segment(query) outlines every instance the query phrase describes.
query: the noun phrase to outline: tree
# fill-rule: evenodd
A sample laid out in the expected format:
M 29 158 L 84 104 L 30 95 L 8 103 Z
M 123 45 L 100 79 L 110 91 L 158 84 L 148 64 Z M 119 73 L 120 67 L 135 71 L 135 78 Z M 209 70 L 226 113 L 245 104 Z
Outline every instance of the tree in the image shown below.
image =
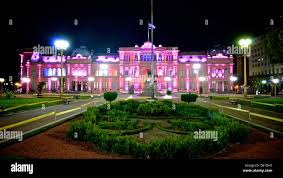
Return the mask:
M 198 97 L 198 95 L 196 94 L 191 93 L 187 94 L 182 94 L 181 97 L 181 101 L 188 102 L 188 103 L 192 102 L 196 102 L 196 100 Z
M 116 99 L 118 95 L 117 92 L 105 92 L 104 94 L 104 98 L 105 100 L 110 102 L 110 103 Z
M 265 52 L 269 58 L 272 64 L 283 63 L 283 29 L 278 28 L 274 28 L 266 34 L 264 40 Z
M 38 89 L 37 87 L 38 91 L 38 95 L 41 95 L 43 87 L 44 87 L 45 83 L 46 82 L 39 82 L 38 85 Z

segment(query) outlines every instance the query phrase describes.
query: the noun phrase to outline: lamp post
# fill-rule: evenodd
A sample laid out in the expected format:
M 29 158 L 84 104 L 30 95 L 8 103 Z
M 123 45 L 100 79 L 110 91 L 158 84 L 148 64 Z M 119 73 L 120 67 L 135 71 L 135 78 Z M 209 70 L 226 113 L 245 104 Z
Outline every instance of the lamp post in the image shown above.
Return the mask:
M 60 84 L 60 97 L 62 100 L 63 88 L 63 51 L 67 49 L 69 46 L 69 42 L 65 40 L 56 40 L 54 43 L 54 44 L 56 48 L 56 49 L 60 50 L 61 54 L 61 69 Z
M 266 80 L 262 80 L 261 82 L 264 86 L 264 92 L 266 88 L 265 84 L 268 82 Z M 266 90 L 266 92 L 267 92 L 267 91 Z
M 3 86 L 2 86 L 5 80 L 4 78 L 0 78 L 1 89 L 1 93 L 3 93 Z
M 233 76 L 230 76 L 230 81 L 233 82 L 233 85 L 236 80 L 237 82 L 237 77 Z
M 248 48 L 252 41 L 250 40 L 252 39 L 241 39 L 239 42 L 240 46 L 244 49 L 244 97 L 247 97 L 247 76 L 246 69 L 247 71 L 246 66 L 246 59 L 247 53 L 246 53 Z
M 92 81 L 94 81 L 94 77 L 88 77 L 88 81 L 90 82 L 91 92 L 92 93 L 93 92 L 92 87 L 93 89 L 92 85 Z
M 276 87 L 279 82 L 279 79 L 272 79 L 272 81 L 274 85 L 274 94 L 276 98 Z

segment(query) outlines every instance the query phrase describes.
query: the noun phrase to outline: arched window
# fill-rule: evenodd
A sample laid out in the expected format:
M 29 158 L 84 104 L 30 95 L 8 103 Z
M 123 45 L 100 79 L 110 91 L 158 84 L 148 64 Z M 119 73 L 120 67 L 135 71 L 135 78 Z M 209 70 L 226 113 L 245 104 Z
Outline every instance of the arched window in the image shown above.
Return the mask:
M 57 71 L 57 76 L 61 76 L 61 68 L 58 68 Z
M 52 72 L 52 76 L 56 76 L 56 68 L 53 68 Z
M 52 68 L 49 68 L 48 71 L 48 76 L 52 76 Z

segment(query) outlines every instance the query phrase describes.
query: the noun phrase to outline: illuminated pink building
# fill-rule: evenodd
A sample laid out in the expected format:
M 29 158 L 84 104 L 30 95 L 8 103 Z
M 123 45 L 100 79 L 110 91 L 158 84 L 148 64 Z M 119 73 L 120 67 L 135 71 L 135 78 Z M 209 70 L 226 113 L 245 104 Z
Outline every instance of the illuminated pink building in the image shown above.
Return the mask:
M 119 48 L 118 54 L 92 55 L 85 47 L 75 50 L 71 56 L 63 56 L 64 91 L 69 92 L 85 92 L 100 93 L 108 91 L 128 92 L 131 86 L 134 88 L 135 93 L 139 93 L 143 91 L 145 82 L 150 80 L 151 58 L 151 42 L 145 42 L 142 46 L 126 47 Z M 164 47 L 160 45 L 158 46 L 153 46 L 154 50 L 154 64 L 155 68 L 154 72 L 157 90 L 163 94 L 168 90 L 175 92 L 193 92 L 198 93 L 202 90 L 202 93 L 219 92 L 226 92 L 233 89 L 233 84 L 230 78 L 233 74 L 233 60 L 232 56 L 225 56 L 220 53 L 215 56 L 210 56 L 203 53 L 181 53 L 177 47 Z M 45 92 L 59 91 L 61 70 L 61 56 L 42 56 L 36 53 L 24 52 L 20 54 L 21 66 L 20 74 L 23 86 L 26 92 L 33 91 L 37 89 L 38 82 L 45 82 Z

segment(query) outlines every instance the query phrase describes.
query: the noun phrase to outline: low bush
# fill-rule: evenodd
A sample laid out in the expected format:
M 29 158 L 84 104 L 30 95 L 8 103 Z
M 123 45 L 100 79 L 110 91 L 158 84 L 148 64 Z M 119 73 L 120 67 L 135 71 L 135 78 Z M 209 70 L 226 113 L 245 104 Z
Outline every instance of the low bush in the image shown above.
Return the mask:
M 190 117 L 197 117 L 206 116 L 207 114 L 208 109 L 207 111 L 207 109 L 197 105 L 190 105 L 186 103 L 179 103 L 181 104 L 176 104 L 176 115 Z
M 88 110 L 87 111 L 83 113 L 83 118 L 86 122 L 90 121 L 92 123 L 96 123 L 97 119 L 96 121 L 96 116 L 98 113 L 98 109 L 94 107 L 90 107 L 86 109 Z
M 208 124 L 201 122 L 192 122 L 184 120 L 172 120 L 171 123 L 172 123 L 172 127 L 176 129 L 179 129 L 183 131 L 190 132 L 191 130 L 191 132 L 195 131 L 199 129 L 203 130 L 207 129 L 211 129 L 212 127 Z
M 137 110 L 138 113 L 145 116 L 156 116 L 162 114 L 164 116 L 165 114 L 165 116 L 169 114 L 172 110 L 171 108 L 164 104 L 160 102 L 155 102 L 155 101 L 153 102 L 148 102 L 140 104 Z
M 108 122 L 99 122 L 98 125 L 100 128 L 105 129 L 112 129 L 116 130 L 127 129 L 137 129 L 138 127 L 139 120 L 130 120 L 128 121 L 124 121 Z
M 88 135 L 87 132 L 87 130 L 93 127 L 93 124 L 91 122 L 87 122 L 83 120 L 79 120 L 81 121 L 75 121 L 71 122 L 68 132 L 68 136 L 71 138 L 74 138 L 74 133 L 76 132 L 78 135 L 78 139 L 81 140 L 86 140 L 86 136 Z
M 120 102 L 113 103 L 111 104 L 111 108 L 114 109 L 123 111 L 131 113 L 136 112 L 137 109 L 141 102 L 138 102 L 140 101 L 129 99 L 131 100 L 118 101 Z
M 127 112 L 114 109 L 113 109 L 109 111 L 107 111 L 107 116 L 108 114 L 109 118 L 108 120 L 111 121 L 119 121 L 126 120 L 128 115 L 128 114 Z
M 130 135 L 137 134 L 141 132 L 143 132 L 152 128 L 153 126 L 154 125 L 147 123 L 149 124 L 145 124 L 144 127 L 136 129 L 130 130 L 125 130 L 120 132 L 122 136 L 123 135 Z
M 196 102 L 196 100 L 198 97 L 198 95 L 196 94 L 190 93 L 188 94 L 182 94 L 181 97 L 181 101 L 189 103 L 192 102 Z

